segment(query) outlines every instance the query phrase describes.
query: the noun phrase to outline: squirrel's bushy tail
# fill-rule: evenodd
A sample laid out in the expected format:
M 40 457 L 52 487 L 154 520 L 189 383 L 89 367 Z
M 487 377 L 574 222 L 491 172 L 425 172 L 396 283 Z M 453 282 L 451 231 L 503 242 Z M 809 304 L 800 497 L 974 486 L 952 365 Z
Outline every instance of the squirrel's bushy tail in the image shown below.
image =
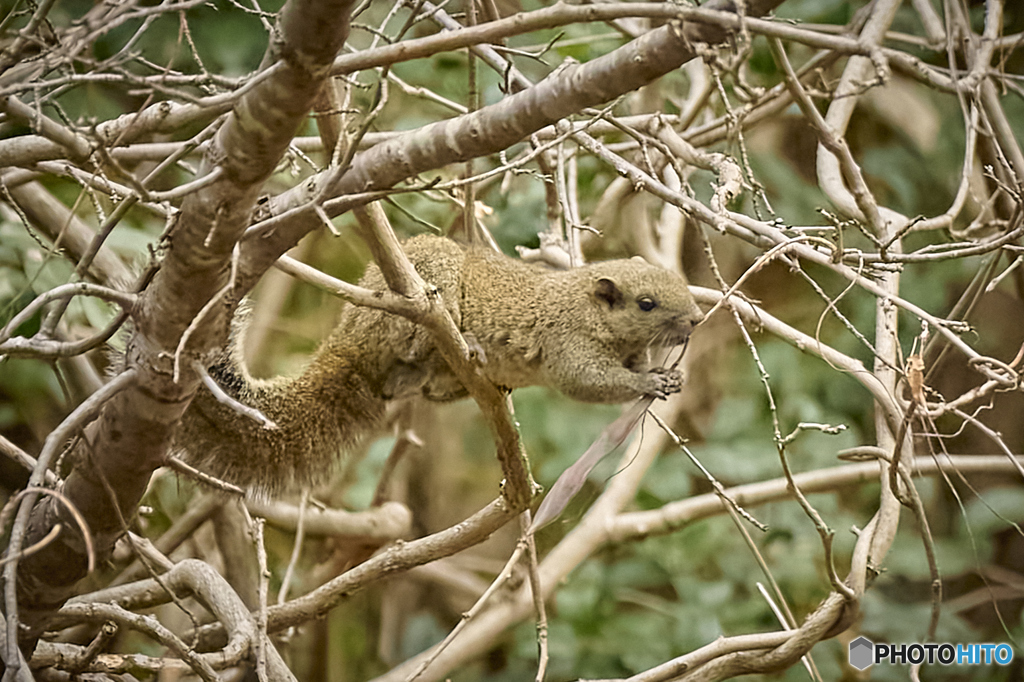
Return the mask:
M 243 487 L 266 493 L 279 492 L 297 484 L 315 483 L 324 479 L 344 451 L 352 447 L 360 436 L 374 430 L 383 420 L 386 404 L 371 388 L 370 383 L 356 367 L 337 360 L 328 374 L 322 368 L 293 378 L 255 379 L 247 372 L 236 350 L 238 343 L 230 343 L 222 355 L 209 369 L 210 374 L 229 396 L 241 403 L 259 410 L 277 426 L 270 430 L 251 418 L 220 402 L 206 388 L 201 388 L 186 411 L 174 438 L 172 450 L 201 471 Z

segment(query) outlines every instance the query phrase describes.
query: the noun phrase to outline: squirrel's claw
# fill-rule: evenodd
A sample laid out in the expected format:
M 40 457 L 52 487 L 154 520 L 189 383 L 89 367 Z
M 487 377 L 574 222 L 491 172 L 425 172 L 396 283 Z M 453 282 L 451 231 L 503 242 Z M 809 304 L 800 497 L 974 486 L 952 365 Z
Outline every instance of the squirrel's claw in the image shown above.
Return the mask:
M 661 368 L 657 368 L 650 371 L 647 376 L 651 383 L 651 387 L 646 393 L 660 399 L 666 399 L 670 395 L 681 391 L 683 380 L 682 374 L 677 370 Z

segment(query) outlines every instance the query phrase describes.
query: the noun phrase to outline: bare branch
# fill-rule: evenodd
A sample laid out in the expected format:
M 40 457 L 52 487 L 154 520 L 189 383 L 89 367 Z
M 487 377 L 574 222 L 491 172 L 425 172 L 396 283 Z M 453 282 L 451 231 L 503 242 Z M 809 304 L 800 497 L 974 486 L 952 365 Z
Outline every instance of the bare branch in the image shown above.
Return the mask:
M 128 346 L 126 361 L 138 386 L 112 398 L 91 436 L 90 466 L 78 466 L 65 483 L 64 493 L 77 508 L 88 508 L 87 519 L 96 536 L 100 555 L 105 557 L 121 529 L 121 519 L 131 515 L 148 482 L 151 472 L 162 463 L 170 433 L 198 385 L 199 379 L 191 370 L 180 383 L 173 381 L 170 363 L 181 337 L 204 305 L 226 284 L 231 252 L 250 219 L 262 183 L 271 174 L 308 111 L 348 30 L 348 0 L 321 3 L 296 0 L 287 4 L 279 20 L 278 37 L 268 53 L 268 64 L 276 62 L 240 100 L 228 120 L 220 127 L 207 152 L 203 176 L 219 166 L 219 179 L 187 196 L 173 230 L 166 259 L 138 306 L 137 325 Z M 84 572 L 80 549 L 59 540 L 24 562 L 19 583 L 22 602 L 39 607 L 43 616 L 64 598 Z M 225 306 L 212 315 L 193 334 L 186 352 L 201 357 L 224 339 L 231 307 Z M 112 507 L 102 481 L 117 481 L 117 508 Z M 43 519 L 58 510 L 38 509 L 36 515 Z M 32 570 L 57 564 L 64 570 Z M 41 523 L 35 533 L 45 533 L 49 524 Z M 15 583 L 11 574 L 6 583 L 11 590 Z

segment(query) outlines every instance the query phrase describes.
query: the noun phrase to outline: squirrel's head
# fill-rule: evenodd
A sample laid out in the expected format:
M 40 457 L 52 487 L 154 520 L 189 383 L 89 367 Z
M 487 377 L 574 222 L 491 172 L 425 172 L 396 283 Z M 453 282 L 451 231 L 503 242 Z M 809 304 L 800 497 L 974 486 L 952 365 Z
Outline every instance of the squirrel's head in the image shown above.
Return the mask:
M 606 261 L 589 266 L 591 281 L 590 295 L 593 303 L 601 310 L 608 329 L 619 339 L 628 343 L 640 342 L 657 346 L 674 346 L 685 340 L 696 325 L 703 319 L 703 315 L 689 291 L 686 280 L 682 276 L 649 264 L 638 257 L 627 260 Z

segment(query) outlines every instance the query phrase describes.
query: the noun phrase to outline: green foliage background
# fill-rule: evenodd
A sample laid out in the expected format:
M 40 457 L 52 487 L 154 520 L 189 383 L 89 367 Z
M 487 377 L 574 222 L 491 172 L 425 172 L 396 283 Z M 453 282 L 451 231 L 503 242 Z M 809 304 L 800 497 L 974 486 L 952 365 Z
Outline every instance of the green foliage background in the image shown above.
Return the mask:
M 754 585 L 765 578 L 731 522 L 723 517 L 694 524 L 671 534 L 606 549 L 580 566 L 558 592 L 550 613 L 551 681 L 629 676 L 727 634 L 777 629 L 777 621 Z M 877 110 L 859 111 L 849 138 L 878 198 L 909 216 L 943 212 L 956 191 L 964 145 L 961 112 L 954 99 L 910 84 L 910 90 L 941 132 L 925 147 L 909 126 Z M 871 400 L 852 379 L 774 338 L 759 334 L 754 338 L 776 400 L 783 436 L 802 421 L 846 426 L 839 436 L 807 431 L 787 451 L 798 472 L 836 465 L 836 452 L 871 440 Z M 781 476 L 766 396 L 750 353 L 734 334 L 721 337 L 708 420 L 689 424 L 693 452 L 726 486 Z M 986 481 L 982 500 L 969 495 L 961 507 L 940 482 L 922 482 L 944 577 L 970 584 L 978 568 L 1001 560 L 1013 541 L 1004 532 L 1024 507 L 1024 488 Z M 295 633 L 291 651 L 300 679 L 359 680 L 389 668 L 377 654 L 382 586 L 353 598 L 327 618 Z M 777 214 L 791 224 L 819 224 L 827 204 L 813 180 L 813 134 L 792 110 L 747 134 L 750 164 Z M 575 404 L 541 388 L 516 393 L 516 411 L 538 481 L 547 488 L 619 412 L 614 408 Z M 877 640 L 920 641 L 927 621 L 929 576 L 916 530 L 907 518 L 874 589 L 866 597 L 860 631 Z M 0 364 L 0 432 L 34 453 L 49 430 L 82 398 L 62 365 L 11 359 Z M 813 526 L 795 504 L 786 501 L 752 510 L 771 530 L 754 538 L 799 617 L 813 609 L 828 591 L 820 542 Z M 430 416 L 464 459 L 446 459 L 433 476 L 458 480 L 465 496 L 418 502 L 423 508 L 445 506 L 445 519 L 466 516 L 497 491 L 498 474 L 488 434 L 469 403 L 434 409 Z M 8 210 L 0 215 L 0 323 L 7 320 L 37 294 L 69 280 L 72 266 Z M 256 67 L 267 40 L 256 18 L 220 1 L 188 11 L 190 31 L 208 72 L 231 78 Z M 332 323 L 338 304 L 300 284 L 292 288 L 259 365 L 266 374 L 295 372 Z M 491 183 L 478 198 L 496 210 L 489 224 L 503 249 L 533 244 L 545 223 L 544 186 L 535 174 L 522 174 L 506 188 Z M 774 264 L 753 279 L 747 292 L 792 325 L 813 334 L 824 306 L 803 281 Z M 908 267 L 903 276 L 903 297 L 941 315 L 978 270 L 980 258 Z M 452 677 L 457 680 L 519 680 L 532 677 L 537 653 L 533 625 L 519 625 L 492 655 Z M 647 510 L 709 489 L 682 453 L 669 449 L 651 469 L 634 506 Z M 844 566 L 855 539 L 849 530 L 867 523 L 879 493 L 873 485 L 812 498 L 836 536 L 837 561 Z M 460 616 L 452 603 L 418 595 L 394 652 L 402 659 L 441 639 Z M 344 217 L 336 221 L 343 237 L 314 234 L 304 252 L 309 263 L 337 276 L 356 280 L 368 256 Z M 1023 641 L 1020 604 L 1004 610 L 1002 621 L 944 611 L 938 641 Z M 447 54 L 395 67 L 399 76 L 460 103 L 466 100 L 465 54 Z M 165 530 L 198 493 L 191 487 L 164 476 L 154 483 L 138 526 L 153 538 Z M 71 119 L 106 118 L 139 108 L 141 100 L 97 85 L 71 89 L 60 101 Z M 358 509 L 368 504 L 391 440 L 370 444 L 348 467 L 336 499 Z M 424 230 L 424 222 L 445 230 L 457 215 L 452 205 L 421 194 L 406 194 L 386 208 L 394 224 L 407 234 Z M 152 24 L 137 47 L 152 61 L 192 72 L 198 69 L 182 46 L 177 18 L 167 15 Z M 622 41 L 601 25 L 568 27 L 543 59 L 550 65 L 564 58 L 591 59 Z M 451 113 L 394 89 L 377 127 L 382 130 L 411 129 Z M 164 225 L 135 212 L 107 243 L 128 260 L 141 263 Z M 599 468 L 562 520 L 541 534 L 540 547 L 551 546 L 576 522 L 616 470 L 606 465 Z M 1020 341 L 1020 321 L 975 319 L 980 351 L 1007 358 L 1007 348 Z M 811 22 L 846 22 L 857 3 L 790 0 L 779 15 Z M 590 159 L 580 158 L 581 211 L 588 216 L 615 173 Z M 114 312 L 94 299 L 75 299 L 66 319 L 69 325 L 101 329 Z M 821 340 L 870 364 L 871 356 L 838 322 L 828 317 L 820 330 Z M 838 306 L 865 334 L 873 327 L 874 298 L 852 291 Z M 824 680 L 843 677 L 844 643 L 830 639 L 813 651 Z M 756 39 L 750 63 L 755 84 L 769 87 L 780 80 L 763 40 Z M 291 536 L 273 531 L 268 536 L 276 584 L 291 550 Z M 115 53 L 135 30 L 127 25 L 96 42 L 97 59 Z M 304 572 L 330 559 L 330 544 L 319 540 L 304 553 Z M 499 78 L 482 69 L 481 89 L 485 103 L 500 99 Z M 558 35 L 552 30 L 510 41 L 512 47 L 537 48 Z M 55 179 L 47 185 L 72 206 L 78 197 L 78 186 Z M 1020 137 L 1024 137 L 1024 105 L 1011 97 L 1005 102 Z M 280 185 L 312 171 L 293 158 L 281 171 Z M 492 561 L 506 555 L 512 538 L 500 537 L 482 551 Z M 967 679 L 963 669 L 932 667 L 929 679 Z M 809 272 L 834 297 L 846 286 L 822 272 Z M 707 199 L 710 177 L 699 173 L 690 180 L 698 198 Z M 74 17 L 92 3 L 68 0 L 54 10 Z M 974 669 L 969 679 L 1007 679 L 1011 671 Z M 1008 279 L 995 293 L 1020 307 L 1019 293 Z M 904 679 L 905 669 L 880 667 L 871 679 Z M 919 330 L 905 318 L 902 341 L 906 350 Z M 806 680 L 806 672 L 799 665 L 779 675 L 779 679 Z M 751 253 L 718 240 L 717 246 L 749 261 Z M 3 470 L 9 491 L 21 484 L 17 470 Z M 691 274 L 697 284 L 711 284 L 704 269 Z M 364 108 L 374 95 L 370 86 L 358 95 Z M 665 88 L 686 86 L 682 77 L 673 74 Z M 356 30 L 353 44 L 367 44 L 367 32 Z M 524 72 L 546 68 L 523 59 Z M 1019 449 L 1022 433 L 1004 433 Z M 1004 409 L 1021 416 L 1019 400 Z M 431 498 L 429 485 L 414 497 Z M 88 205 L 78 212 L 94 222 Z M 477 170 L 500 161 L 477 161 Z M 102 369 L 102 352 L 90 359 Z

